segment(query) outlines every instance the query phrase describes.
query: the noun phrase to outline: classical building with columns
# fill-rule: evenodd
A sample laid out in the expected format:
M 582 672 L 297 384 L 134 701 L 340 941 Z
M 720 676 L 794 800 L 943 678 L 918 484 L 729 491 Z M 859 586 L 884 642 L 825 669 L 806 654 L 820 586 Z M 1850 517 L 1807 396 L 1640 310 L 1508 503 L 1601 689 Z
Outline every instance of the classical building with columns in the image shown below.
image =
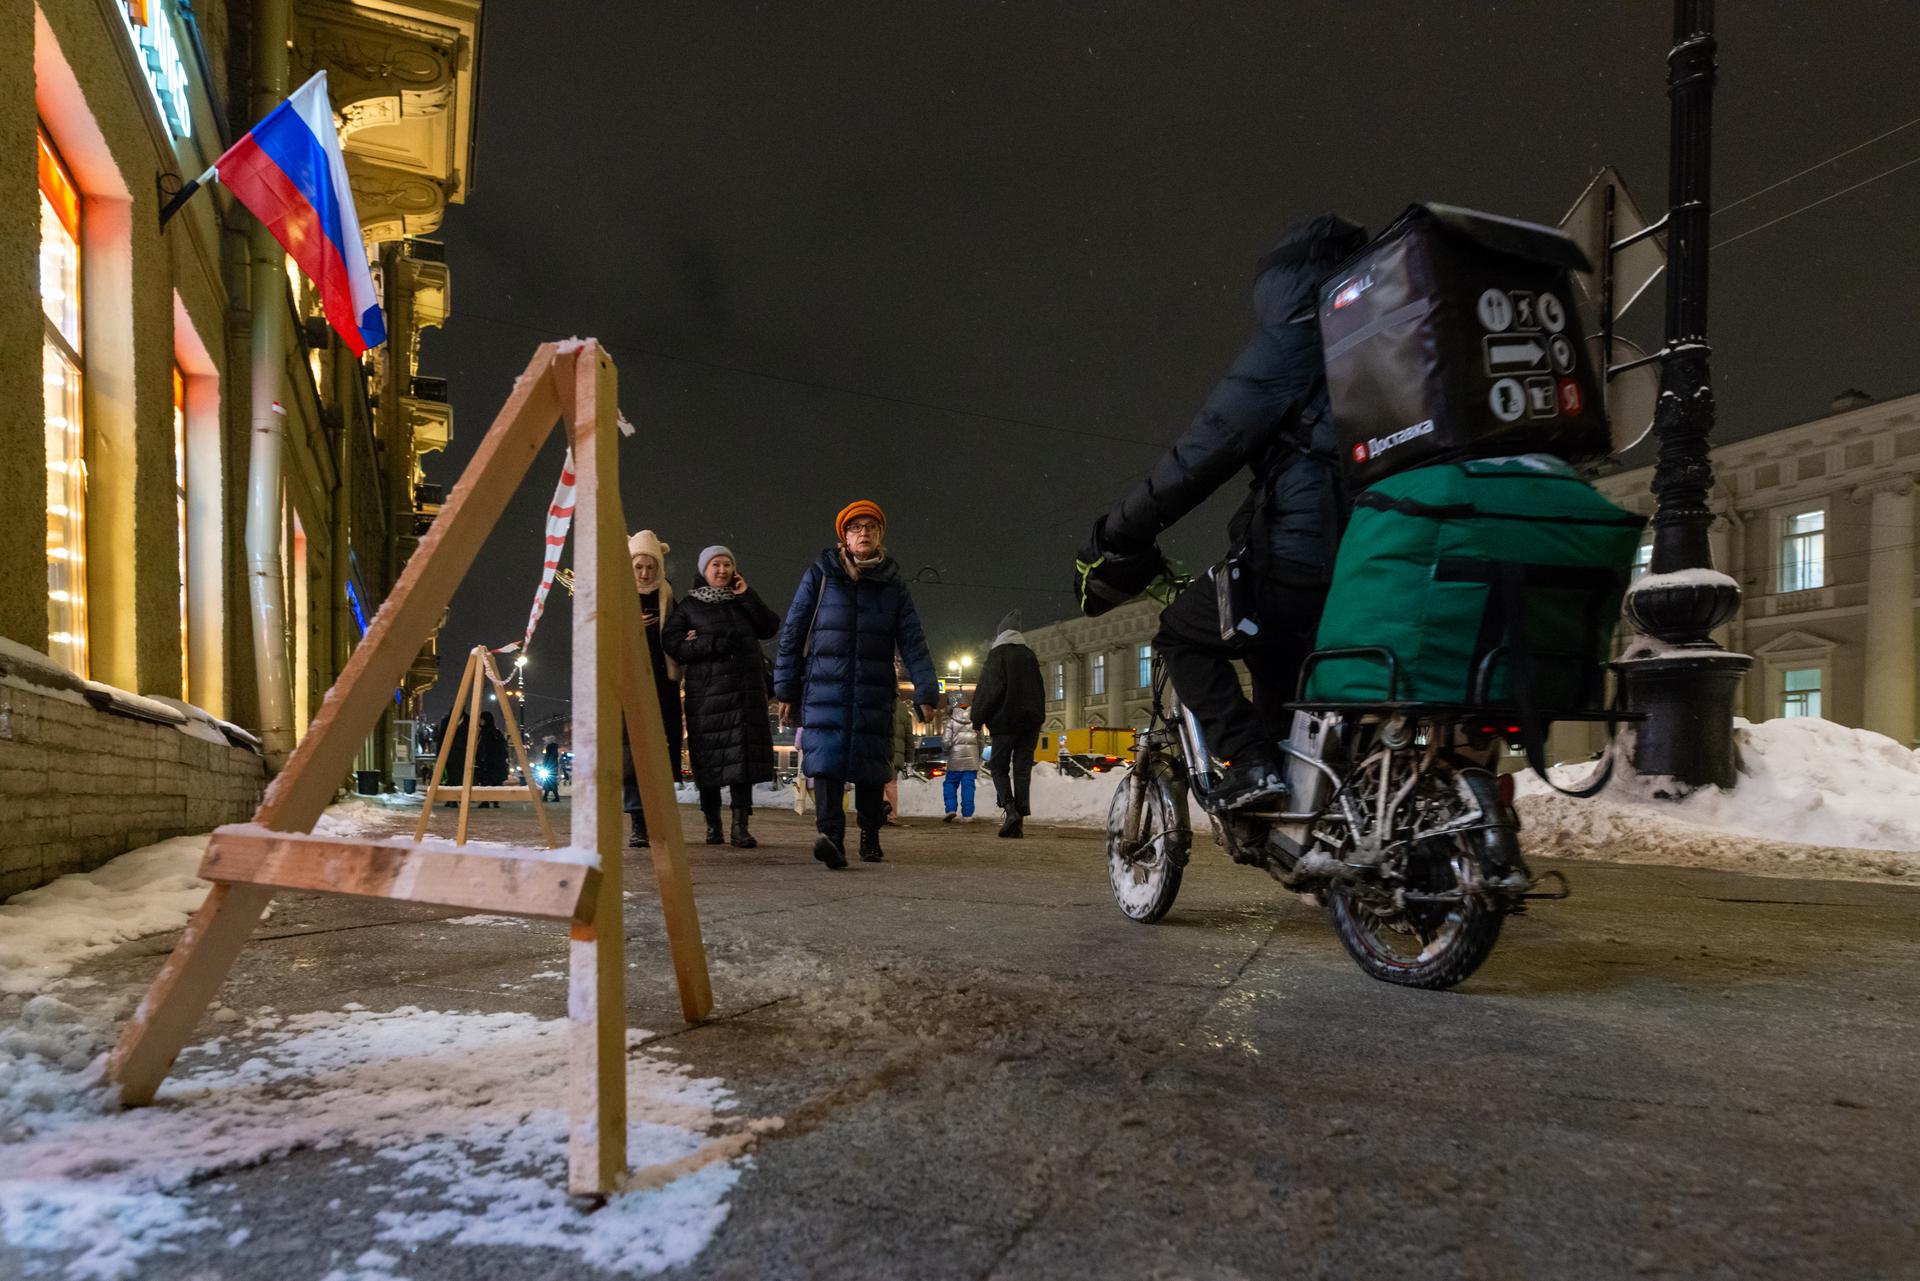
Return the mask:
M 1718 637 L 1724 646 L 1754 658 L 1737 704 L 1751 721 L 1804 714 L 1881 733 L 1914 746 L 1920 709 L 1916 700 L 1916 476 L 1920 476 L 1920 393 L 1876 403 L 1857 392 L 1837 398 L 1830 415 L 1713 449 L 1715 566 L 1737 579 L 1742 593 L 1741 610 Z M 1620 505 L 1651 514 L 1649 466 L 1610 475 L 1598 487 Z M 1643 543 L 1639 572 L 1651 548 Z
M 1713 547 L 1716 565 L 1740 582 L 1741 611 L 1719 635 L 1722 645 L 1754 657 L 1737 705 L 1750 721 L 1805 715 L 1872 730 L 1915 746 L 1920 697 L 1916 684 L 1916 477 L 1920 475 L 1920 393 L 1878 403 L 1851 392 L 1835 401 L 1831 415 L 1715 448 Z M 1146 666 L 1159 608 L 1138 600 L 1097 619 L 1070 619 L 1026 632 L 1048 687 L 1048 730 L 1143 725 L 1150 705 Z M 1649 515 L 1653 511 L 1649 467 L 1614 473 L 1596 483 L 1614 502 Z M 1587 749 L 1590 730 L 1569 726 L 1554 737 L 1559 754 L 1576 757 Z M 1644 572 L 1651 541 L 1643 543 L 1635 572 Z
M 437 509 L 438 496 L 422 482 L 421 455 L 446 445 L 451 428 L 445 384 L 422 369 L 421 335 L 448 315 L 448 268 L 430 234 L 471 185 L 481 0 L 0 0 L 0 277 L 19 301 L 0 321 L 0 579 L 0 802 L 14 818 L 0 833 L 0 896 L 167 835 L 247 816 L 267 764 L 283 756 L 307 725 Z M 325 70 L 365 243 L 385 313 L 388 342 L 357 358 L 323 318 L 315 289 L 225 189 L 209 183 L 162 228 L 160 207 L 297 85 Z M 400 719 L 435 675 L 431 647 L 408 675 L 388 720 Z M 357 768 L 384 774 L 393 753 L 394 725 L 369 736 Z

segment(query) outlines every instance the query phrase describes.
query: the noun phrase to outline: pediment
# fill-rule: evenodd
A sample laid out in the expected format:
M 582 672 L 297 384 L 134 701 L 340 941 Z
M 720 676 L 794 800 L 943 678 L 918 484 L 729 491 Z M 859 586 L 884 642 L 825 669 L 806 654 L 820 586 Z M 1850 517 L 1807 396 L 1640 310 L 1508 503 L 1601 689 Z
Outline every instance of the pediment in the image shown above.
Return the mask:
M 1787 631 L 1753 650 L 1755 656 L 1776 656 L 1830 651 L 1837 647 L 1838 642 L 1807 631 L 1795 629 Z

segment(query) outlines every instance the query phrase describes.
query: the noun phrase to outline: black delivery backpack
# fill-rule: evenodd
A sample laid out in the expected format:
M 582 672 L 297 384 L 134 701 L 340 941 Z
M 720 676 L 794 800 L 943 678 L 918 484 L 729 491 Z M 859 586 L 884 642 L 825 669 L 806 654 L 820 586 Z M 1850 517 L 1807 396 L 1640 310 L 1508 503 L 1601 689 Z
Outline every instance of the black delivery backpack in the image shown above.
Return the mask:
M 1318 311 L 1330 401 L 1349 486 L 1356 491 L 1399 471 L 1449 460 L 1545 452 L 1575 464 L 1605 456 L 1612 447 L 1600 392 L 1575 309 L 1571 271 L 1589 269 L 1583 249 L 1557 229 L 1441 204 L 1415 204 L 1319 286 Z

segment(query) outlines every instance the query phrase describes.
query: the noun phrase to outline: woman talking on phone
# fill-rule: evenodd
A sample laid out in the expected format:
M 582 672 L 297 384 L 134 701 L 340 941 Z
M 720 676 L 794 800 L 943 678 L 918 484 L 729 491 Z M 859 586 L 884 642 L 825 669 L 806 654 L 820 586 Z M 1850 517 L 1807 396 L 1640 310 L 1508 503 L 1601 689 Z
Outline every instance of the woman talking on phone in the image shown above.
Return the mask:
M 722 787 L 729 789 L 732 812 L 731 845 L 748 850 L 758 845 L 749 830 L 753 784 L 775 778 L 764 659 L 759 642 L 777 634 L 781 621 L 739 575 L 731 550 L 718 545 L 703 549 L 697 561 L 701 583 L 675 604 L 662 627 L 663 646 L 683 669 L 688 752 L 707 827 L 707 844 L 726 843 L 721 824 Z

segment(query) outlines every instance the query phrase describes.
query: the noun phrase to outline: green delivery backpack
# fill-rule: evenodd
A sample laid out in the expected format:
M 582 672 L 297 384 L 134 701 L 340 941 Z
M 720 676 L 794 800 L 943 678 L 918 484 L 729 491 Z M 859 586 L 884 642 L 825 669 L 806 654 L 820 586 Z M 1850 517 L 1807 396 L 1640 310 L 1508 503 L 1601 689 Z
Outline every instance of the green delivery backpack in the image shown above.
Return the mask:
M 1522 714 L 1528 759 L 1544 773 L 1544 733 L 1540 723 L 1555 710 L 1592 710 L 1601 702 L 1604 668 L 1644 519 L 1609 502 L 1565 463 L 1547 454 L 1456 461 L 1408 470 L 1379 481 L 1358 495 L 1337 556 L 1334 577 L 1316 640 L 1316 651 L 1357 651 L 1313 659 L 1303 696 L 1307 702 L 1429 702 L 1514 709 Z

